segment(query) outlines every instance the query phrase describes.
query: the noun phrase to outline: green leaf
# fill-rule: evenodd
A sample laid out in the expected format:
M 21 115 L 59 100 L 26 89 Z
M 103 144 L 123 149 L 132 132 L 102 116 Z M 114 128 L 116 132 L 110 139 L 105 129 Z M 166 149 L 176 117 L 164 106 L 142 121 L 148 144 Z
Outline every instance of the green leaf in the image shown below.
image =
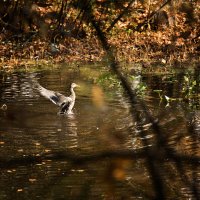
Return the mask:
M 170 100 L 170 97 L 169 97 L 165 95 L 164 95 L 167 102 L 171 101 Z
M 192 86 L 196 86 L 197 82 L 196 84 L 196 80 L 195 81 L 194 80 L 192 84 L 194 85 Z
M 184 76 L 184 80 L 187 82 L 189 82 L 189 78 L 186 76 Z
M 153 90 L 153 91 L 158 93 L 162 92 L 162 90 Z

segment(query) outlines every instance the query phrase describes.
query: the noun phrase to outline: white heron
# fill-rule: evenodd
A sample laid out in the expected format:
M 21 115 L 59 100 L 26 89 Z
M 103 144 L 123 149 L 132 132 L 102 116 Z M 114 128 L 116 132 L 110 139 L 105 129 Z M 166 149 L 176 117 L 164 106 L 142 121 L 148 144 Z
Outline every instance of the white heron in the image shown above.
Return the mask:
M 50 90 L 47 89 L 42 86 L 38 83 L 36 84 L 36 88 L 40 93 L 40 94 L 51 101 L 55 104 L 60 107 L 59 115 L 60 114 L 73 114 L 72 110 L 74 106 L 75 102 L 76 96 L 74 89 L 75 87 L 79 87 L 76 83 L 72 83 L 71 86 L 70 90 L 71 92 L 70 96 L 67 97 L 62 94 L 61 93 Z

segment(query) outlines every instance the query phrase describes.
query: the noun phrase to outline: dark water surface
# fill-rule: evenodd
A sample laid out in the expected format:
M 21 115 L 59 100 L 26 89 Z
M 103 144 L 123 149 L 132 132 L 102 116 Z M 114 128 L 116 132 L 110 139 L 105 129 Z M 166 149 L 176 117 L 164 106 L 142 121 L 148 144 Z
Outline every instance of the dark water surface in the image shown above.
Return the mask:
M 80 66 L 80 68 L 64 66 L 58 69 L 40 70 L 33 72 L 24 72 L 0 73 L 0 106 L 7 104 L 7 110 L 0 109 L 0 157 L 1 161 L 0 180 L 0 199 L 135 199 L 154 199 L 155 196 L 159 197 L 159 190 L 166 199 L 198 199 L 200 186 L 200 175 L 199 164 L 194 165 L 170 159 L 164 154 L 154 166 L 158 173 L 153 173 L 150 166 L 149 157 L 142 159 L 113 158 L 109 157 L 97 160 L 75 164 L 66 159 L 61 160 L 44 158 L 39 162 L 9 162 L 15 159 L 23 160 L 28 157 L 35 158 L 59 152 L 67 152 L 75 156 L 95 154 L 103 151 L 138 150 L 156 147 L 156 136 L 147 117 L 145 116 L 143 108 L 139 108 L 139 114 L 143 121 L 137 122 L 132 119 L 129 109 L 130 107 L 128 99 L 117 85 L 116 81 L 108 76 L 103 76 L 109 72 L 101 66 L 94 66 Z M 159 123 L 167 146 L 183 156 L 199 156 L 200 122 L 199 72 L 190 74 L 184 73 L 161 75 L 145 75 L 141 77 L 141 83 L 145 85 L 146 89 L 142 94 L 149 111 Z M 77 99 L 74 109 L 74 115 L 66 116 L 57 116 L 58 108 L 48 100 L 41 96 L 33 87 L 33 80 L 38 80 L 43 87 L 65 94 L 69 93 L 70 84 L 74 82 L 82 86 L 76 90 Z M 162 186 L 158 187 L 157 175 L 161 180 Z M 164 96 L 170 97 L 169 103 L 165 100 Z M 144 131 L 141 135 L 141 126 Z

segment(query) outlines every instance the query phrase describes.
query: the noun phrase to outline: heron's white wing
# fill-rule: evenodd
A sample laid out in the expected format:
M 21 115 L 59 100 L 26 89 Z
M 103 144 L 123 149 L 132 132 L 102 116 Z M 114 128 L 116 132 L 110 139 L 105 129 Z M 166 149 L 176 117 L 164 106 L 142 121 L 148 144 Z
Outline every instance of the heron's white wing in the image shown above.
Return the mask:
M 40 94 L 51 101 L 55 104 L 59 106 L 63 106 L 62 105 L 72 101 L 72 98 L 68 97 L 65 96 L 60 93 L 52 91 L 53 90 L 49 90 L 43 87 L 38 83 L 35 83 L 36 90 L 37 89 L 40 93 Z
M 56 95 L 54 91 L 49 90 L 45 88 L 40 85 L 39 84 L 38 91 L 39 91 L 41 95 L 50 100 L 55 104 L 57 104 L 58 100 L 58 97 Z
M 51 101 L 55 101 L 57 105 L 62 106 L 64 104 L 69 103 L 73 100 L 69 97 L 67 97 L 57 92 L 56 91 L 54 96 L 51 96 Z

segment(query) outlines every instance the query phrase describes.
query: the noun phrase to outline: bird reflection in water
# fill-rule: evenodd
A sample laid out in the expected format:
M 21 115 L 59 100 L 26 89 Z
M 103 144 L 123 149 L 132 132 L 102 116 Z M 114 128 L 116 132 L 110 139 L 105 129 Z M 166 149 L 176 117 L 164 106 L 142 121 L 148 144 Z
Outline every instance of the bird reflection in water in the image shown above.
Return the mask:
M 76 118 L 76 117 L 75 113 L 74 115 L 60 115 L 61 120 L 60 118 L 59 122 L 60 122 L 58 130 L 58 134 L 57 136 L 61 138 L 59 140 L 62 144 L 63 142 L 63 140 L 65 144 L 64 144 L 67 149 L 74 149 L 78 148 L 78 137 L 77 126 L 78 122 Z M 62 146 L 64 145 L 60 145 Z

